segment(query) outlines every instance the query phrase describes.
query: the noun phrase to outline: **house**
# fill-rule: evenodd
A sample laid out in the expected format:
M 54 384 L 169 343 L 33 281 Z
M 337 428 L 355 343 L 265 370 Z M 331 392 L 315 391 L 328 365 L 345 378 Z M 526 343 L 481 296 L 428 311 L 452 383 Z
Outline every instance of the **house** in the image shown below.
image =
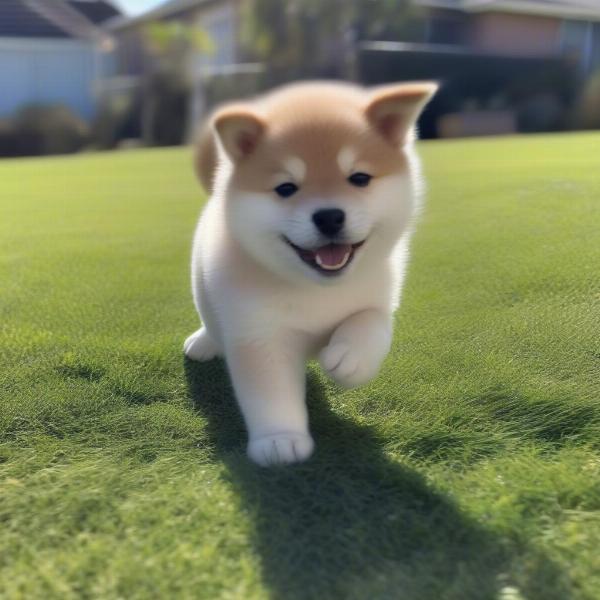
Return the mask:
M 360 32 L 369 30 L 361 23 L 349 31 L 339 30 L 337 40 L 328 40 L 333 61 L 325 70 L 316 64 L 316 54 L 305 58 L 317 77 L 324 72 L 372 84 L 404 79 L 438 78 L 447 84 L 429 112 L 425 114 L 422 131 L 428 136 L 438 135 L 437 120 L 446 113 L 461 112 L 465 106 L 477 106 L 488 112 L 476 116 L 488 125 L 474 127 L 479 132 L 516 129 L 535 130 L 563 126 L 566 107 L 573 101 L 575 83 L 600 67 L 600 0 L 410 0 L 410 21 L 405 37 L 385 35 L 370 39 Z M 248 61 L 252 54 L 244 47 L 241 34 L 245 0 L 168 0 L 157 8 L 135 18 L 114 19 L 108 25 L 116 40 L 117 72 L 133 85 L 153 62 L 143 45 L 143 30 L 151 22 L 179 22 L 202 29 L 210 35 L 216 45 L 213 53 L 191 52 L 186 67 L 195 82 L 190 122 L 195 122 L 207 107 L 221 100 L 258 91 L 267 79 L 260 77 L 260 67 Z M 539 114 L 539 119 L 524 125 L 528 113 Z M 290 70 L 283 69 L 281 83 Z M 399 11 L 399 18 L 406 19 L 406 13 Z M 399 0 L 399 10 L 406 5 Z M 493 120 L 496 124 L 486 130 Z
M 234 77 L 236 93 L 241 95 L 256 92 L 256 73 L 262 69 L 260 65 L 245 62 L 243 46 L 241 39 L 242 0 L 168 0 L 156 8 L 138 16 L 117 18 L 107 23 L 106 27 L 116 41 L 115 58 L 115 75 L 104 84 L 107 95 L 127 97 L 131 106 L 133 96 L 138 98 L 141 123 L 138 127 L 140 136 L 147 141 L 155 138 L 149 131 L 150 123 L 156 116 L 147 118 L 153 109 L 154 100 L 140 90 L 156 70 L 157 58 L 149 51 L 148 38 L 148 26 L 154 23 L 172 24 L 180 23 L 191 29 L 202 31 L 211 42 L 211 51 L 192 47 L 182 67 L 192 82 L 192 91 L 189 99 L 188 132 L 192 131 L 195 123 L 199 121 L 209 105 L 223 98 L 209 99 L 214 82 L 217 77 L 231 81 Z
M 521 57 L 546 57 L 567 55 L 586 73 L 600 67 L 600 2 L 596 0 L 414 0 L 415 4 L 425 12 L 426 27 L 423 42 L 429 44 L 443 44 L 467 48 L 472 52 Z
M 372 41 L 360 43 L 359 75 L 366 83 L 375 84 L 395 79 L 399 73 L 404 78 L 436 78 L 444 83 L 443 89 L 421 118 L 421 133 L 426 137 L 509 133 L 515 131 L 547 131 L 572 127 L 578 122 L 573 109 L 585 80 L 600 68 L 600 2 L 596 0 L 412 0 L 421 23 L 420 34 L 409 43 L 400 40 Z
M 225 67 L 237 63 L 242 53 L 242 45 L 240 39 L 241 0 L 167 0 L 165 3 L 154 9 L 135 17 L 115 19 L 108 23 L 108 28 L 115 37 L 118 43 L 116 51 L 117 61 L 117 71 L 119 75 L 128 76 L 141 75 L 147 67 L 149 58 L 144 47 L 144 27 L 153 22 L 180 22 L 196 27 L 206 32 L 213 42 L 213 49 L 210 53 L 198 52 L 191 58 L 190 69 L 195 70 Z
M 589 72 L 600 65 L 600 0 L 409 0 L 417 18 L 413 22 L 415 30 L 422 33 L 410 36 L 412 41 L 430 45 L 447 45 L 473 52 L 521 57 L 545 57 L 568 55 L 585 71 Z M 119 40 L 119 71 L 123 73 L 138 73 L 142 70 L 143 52 L 140 42 L 140 31 L 144 24 L 154 21 L 178 20 L 204 29 L 215 41 L 215 53 L 210 56 L 202 55 L 197 65 L 220 67 L 241 62 L 245 54 L 240 35 L 241 10 L 245 0 L 168 0 L 157 8 L 139 16 L 114 20 L 110 28 Z M 397 39 L 388 41 L 404 42 L 409 40 Z
M 102 27 L 107 21 L 120 15 L 120 11 L 108 0 L 0 0 L 0 117 L 8 116 L 23 106 L 34 104 L 63 104 L 88 121 L 94 116 L 96 102 L 94 90 L 95 82 L 110 73 L 111 67 L 110 54 L 113 48 L 111 35 Z

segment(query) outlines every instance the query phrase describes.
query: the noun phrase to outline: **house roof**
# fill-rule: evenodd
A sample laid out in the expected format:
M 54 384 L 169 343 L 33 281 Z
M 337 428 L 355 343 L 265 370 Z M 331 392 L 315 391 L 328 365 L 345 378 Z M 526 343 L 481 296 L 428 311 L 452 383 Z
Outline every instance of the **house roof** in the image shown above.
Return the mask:
M 0 36 L 5 37 L 43 37 L 62 38 L 71 37 L 70 34 L 61 27 L 37 12 L 36 10 L 21 0 L 2 0 L 0 3 Z
M 122 13 L 113 3 L 106 0 L 67 0 L 67 3 L 73 8 L 85 16 L 88 20 L 97 25 L 104 23 L 110 19 L 120 16 Z
M 478 12 L 497 11 L 566 18 L 586 20 L 600 20 L 600 0 L 412 0 L 415 5 L 453 9 L 474 13 Z
M 104 0 L 0 0 L 0 37 L 58 38 L 72 38 L 102 41 L 110 37 L 96 25 L 103 22 L 103 15 L 112 14 L 120 14 L 112 4 Z

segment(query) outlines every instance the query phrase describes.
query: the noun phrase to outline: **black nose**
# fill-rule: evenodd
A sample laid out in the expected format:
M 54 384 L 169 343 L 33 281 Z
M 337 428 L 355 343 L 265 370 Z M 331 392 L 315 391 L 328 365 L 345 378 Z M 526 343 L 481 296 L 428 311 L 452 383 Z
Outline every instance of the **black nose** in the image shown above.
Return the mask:
M 315 212 L 312 216 L 313 221 L 321 233 L 328 236 L 334 236 L 340 232 L 344 225 L 345 219 L 345 212 L 339 209 L 323 209 Z

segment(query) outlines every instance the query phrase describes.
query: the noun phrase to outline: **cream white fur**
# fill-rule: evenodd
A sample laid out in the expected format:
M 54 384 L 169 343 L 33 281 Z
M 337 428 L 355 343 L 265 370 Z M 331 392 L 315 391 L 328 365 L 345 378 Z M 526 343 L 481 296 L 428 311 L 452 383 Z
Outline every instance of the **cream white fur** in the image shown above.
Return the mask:
M 260 465 L 284 464 L 305 460 L 315 447 L 309 429 L 305 397 L 305 360 L 315 355 L 326 372 L 343 387 L 356 387 L 375 377 L 391 345 L 393 313 L 398 306 L 407 261 L 409 241 L 422 190 L 418 160 L 410 146 L 406 149 L 409 165 L 406 174 L 379 178 L 370 184 L 368 202 L 344 199 L 343 206 L 347 214 L 346 235 L 351 243 L 368 239 L 341 276 L 326 279 L 302 261 L 283 240 L 282 234 L 301 248 L 326 244 L 311 221 L 312 210 L 340 205 L 342 200 L 315 198 L 296 209 L 269 193 L 246 193 L 231 187 L 232 165 L 221 150 L 213 194 L 199 221 L 193 246 L 192 269 L 193 298 L 204 325 L 185 341 L 184 349 L 189 359 L 206 360 L 218 355 L 225 357 L 249 435 L 248 456 Z M 343 153 L 334 168 L 350 169 L 351 150 Z M 287 167 L 297 171 L 299 163 Z

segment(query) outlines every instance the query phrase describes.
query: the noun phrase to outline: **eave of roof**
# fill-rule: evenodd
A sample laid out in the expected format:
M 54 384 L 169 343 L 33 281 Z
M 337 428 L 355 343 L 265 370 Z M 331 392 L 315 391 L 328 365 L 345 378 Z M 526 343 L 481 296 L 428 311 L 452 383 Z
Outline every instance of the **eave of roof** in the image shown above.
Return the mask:
M 53 0 L 49 3 L 48 0 L 23 0 L 30 8 L 68 33 L 72 37 L 82 39 L 104 44 L 110 42 L 111 38 L 110 34 L 90 21 L 85 16 L 63 0 Z
M 73 36 L 58 24 L 41 14 L 33 7 L 22 0 L 2 0 L 0 3 L 0 37 L 49 38 L 68 38 Z
M 494 11 L 543 16 L 585 20 L 600 21 L 600 2 L 585 1 L 551 0 L 412 0 L 417 5 L 427 7 L 442 8 L 473 13 L 477 13 Z
M 108 0 L 65 0 L 69 5 L 84 16 L 88 20 L 96 25 L 101 25 L 111 19 L 122 16 L 122 12 L 116 7 L 112 1 Z

